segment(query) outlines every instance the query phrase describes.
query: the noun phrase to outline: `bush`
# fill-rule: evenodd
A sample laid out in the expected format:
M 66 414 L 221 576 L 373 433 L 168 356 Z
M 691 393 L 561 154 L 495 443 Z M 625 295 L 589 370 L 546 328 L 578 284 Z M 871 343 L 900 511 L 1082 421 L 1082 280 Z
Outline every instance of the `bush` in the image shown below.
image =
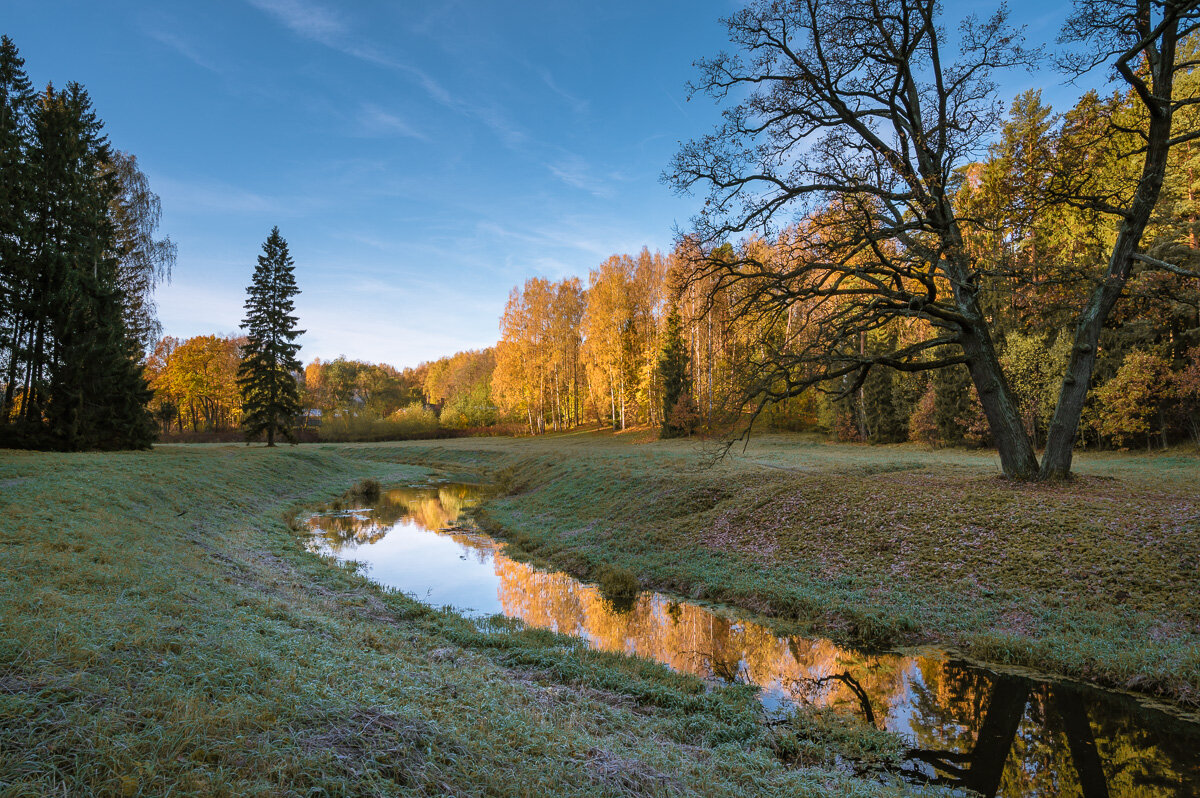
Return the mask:
M 601 595 L 617 609 L 623 611 L 631 609 L 637 598 L 640 588 L 639 580 L 633 572 L 618 566 L 605 566 L 601 573 L 599 580 L 599 588 Z
M 1100 406 L 1100 433 L 1110 437 L 1118 447 L 1124 449 L 1139 438 L 1144 437 L 1149 447 L 1151 435 L 1161 431 L 1154 423 L 1164 401 L 1170 373 L 1170 364 L 1158 354 L 1136 350 L 1128 354 L 1114 377 L 1095 391 L 1096 398 Z
M 361 480 L 351 489 L 350 494 L 355 497 L 367 501 L 373 501 L 379 499 L 381 492 L 381 486 L 377 480 L 370 478 L 366 478 Z
M 439 427 L 436 415 L 418 402 L 397 411 L 385 419 L 364 414 L 335 416 L 323 420 L 320 430 L 321 439 L 327 441 L 352 442 L 413 439 L 438 437 Z
M 909 440 L 920 442 L 935 448 L 941 441 L 935 415 L 936 393 L 934 386 L 931 382 L 918 401 L 914 410 L 909 419 Z
M 661 433 L 662 438 L 692 436 L 700 420 L 699 412 L 695 402 L 689 393 L 685 392 L 679 396 L 662 428 Z

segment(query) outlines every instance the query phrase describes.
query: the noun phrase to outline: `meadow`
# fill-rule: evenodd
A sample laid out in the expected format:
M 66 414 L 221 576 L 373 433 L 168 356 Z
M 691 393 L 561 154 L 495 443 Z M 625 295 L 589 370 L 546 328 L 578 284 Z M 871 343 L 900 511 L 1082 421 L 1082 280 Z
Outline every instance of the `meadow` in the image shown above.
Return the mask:
M 751 687 L 712 689 L 702 681 L 642 660 L 590 651 L 579 641 L 497 620 L 482 628 L 462 617 L 378 588 L 354 570 L 305 551 L 294 527 L 305 505 L 336 497 L 365 478 L 395 485 L 440 476 L 487 476 L 487 469 L 473 465 L 417 466 L 398 462 L 406 450 L 382 445 L 262 447 L 179 444 L 143 453 L 95 454 L 0 452 L 0 795 L 644 795 L 904 795 L 918 792 L 887 773 L 901 758 L 901 741 L 844 716 L 808 711 L 784 726 L 766 724 Z
M 708 602 L 731 603 L 772 619 L 781 627 L 865 646 L 940 645 L 992 662 L 1023 665 L 1161 696 L 1188 707 L 1200 698 L 1199 462 L 1193 454 L 1083 456 L 1072 484 L 1030 485 L 1005 481 L 988 452 L 837 445 L 802 436 L 765 436 L 721 459 L 702 442 L 651 440 L 649 435 L 583 433 L 521 439 L 465 439 L 266 448 L 222 445 L 166 445 L 145 453 L 93 454 L 0 452 L 0 795 L 152 795 L 411 794 L 508 795 L 903 795 L 920 791 L 891 775 L 902 758 L 903 742 L 848 716 L 804 709 L 788 724 L 768 724 L 750 686 L 712 686 L 646 661 L 588 650 L 580 641 L 497 619 L 484 626 L 378 587 L 354 570 L 305 551 L 297 529 L 305 508 L 341 495 L 365 478 L 400 485 L 435 478 L 495 483 L 501 493 L 474 512 L 477 525 L 509 542 L 508 553 L 597 581 L 628 581 Z
M 500 483 L 507 495 L 488 503 L 477 515 L 481 526 L 510 543 L 509 553 L 596 581 L 611 572 L 634 575 L 640 585 L 703 601 L 732 604 L 781 621 L 790 630 L 872 648 L 933 644 L 988 663 L 1029 667 L 1113 687 L 1153 694 L 1187 706 L 1200 706 L 1200 460 L 1191 448 L 1156 454 L 1119 453 L 1079 454 L 1071 483 L 1021 483 L 1002 478 L 994 452 L 959 449 L 930 450 L 917 445 L 870 446 L 827 443 L 818 436 L 765 435 L 727 453 L 703 443 L 589 433 L 517 440 L 484 439 L 398 444 L 371 454 L 404 462 L 475 469 Z

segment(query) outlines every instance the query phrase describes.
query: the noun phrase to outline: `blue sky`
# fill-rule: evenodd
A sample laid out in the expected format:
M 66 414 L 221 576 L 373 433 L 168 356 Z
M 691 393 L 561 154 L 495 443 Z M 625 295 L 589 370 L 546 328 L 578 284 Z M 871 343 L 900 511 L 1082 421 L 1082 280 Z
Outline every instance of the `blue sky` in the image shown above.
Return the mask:
M 174 279 L 157 294 L 165 332 L 177 336 L 236 331 L 255 258 L 272 225 L 279 225 L 296 262 L 304 360 L 346 356 L 403 366 L 495 342 L 507 291 L 530 276 L 582 276 L 612 253 L 671 248 L 673 225 L 684 225 L 699 202 L 676 196 L 657 179 L 680 142 L 708 131 L 718 114 L 708 99 L 686 100 L 685 84 L 695 73 L 691 63 L 726 45 L 719 18 L 740 5 L 730 0 L 569 2 L 335 2 L 331 0 L 206 0 L 199 2 L 5 0 L 0 29 L 15 40 L 35 84 L 76 80 L 88 87 L 113 146 L 135 154 L 164 205 L 162 229 L 180 246 Z M 1012 7 L 1032 43 L 1053 40 L 1069 4 L 1023 0 Z M 1078 94 L 1055 74 L 1012 76 L 1001 86 L 1005 97 L 1037 85 L 1057 107 Z M 956 13 L 971 6 L 986 14 L 990 3 L 950 3 Z

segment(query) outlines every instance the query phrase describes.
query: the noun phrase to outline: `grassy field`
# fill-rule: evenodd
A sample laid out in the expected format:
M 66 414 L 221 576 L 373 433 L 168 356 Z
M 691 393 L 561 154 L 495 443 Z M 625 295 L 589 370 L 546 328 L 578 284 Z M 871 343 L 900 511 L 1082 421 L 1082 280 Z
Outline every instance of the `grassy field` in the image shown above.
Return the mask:
M 750 556 L 704 540 L 706 520 L 722 517 L 717 472 L 658 473 L 667 464 L 691 469 L 696 457 L 686 446 L 640 447 L 599 441 L 595 452 L 560 442 L 474 442 L 281 448 L 167 445 L 147 453 L 69 455 L 0 451 L 0 796 L 82 795 L 902 795 L 916 791 L 871 771 L 857 776 L 845 757 L 877 766 L 898 761 L 899 741 L 849 719 L 823 714 L 802 715 L 791 725 L 766 726 L 751 688 L 717 688 L 646 662 L 591 651 L 569 639 L 504 623 L 481 632 L 472 622 L 381 590 L 353 572 L 305 552 L 288 524 L 297 505 L 333 497 L 365 477 L 398 484 L 431 475 L 495 476 L 526 492 L 497 502 L 487 516 L 524 530 L 529 548 L 588 569 L 606 559 L 619 559 L 651 581 L 671 582 L 669 563 L 653 554 L 673 534 L 690 535 L 664 547 L 678 553 L 699 546 L 715 569 L 705 593 L 751 584 L 736 571 Z M 795 475 L 761 468 L 771 480 L 738 478 L 756 490 L 782 489 Z M 690 565 L 673 578 L 680 589 L 698 586 L 703 572 Z M 623 541 L 638 541 L 626 554 L 611 553 Z
M 1192 707 L 1200 703 L 1200 460 L 1194 453 L 1081 455 L 1071 484 L 1018 484 L 1002 479 L 994 453 L 957 450 L 928 451 L 914 446 L 833 445 L 805 436 L 764 436 L 711 466 L 711 449 L 688 441 L 652 441 L 649 436 L 588 434 L 517 440 L 485 439 L 396 444 L 362 453 L 379 459 L 469 470 L 499 480 L 508 495 L 488 503 L 478 515 L 482 526 L 511 542 L 510 552 L 596 581 L 607 571 L 632 572 L 642 584 L 698 599 L 734 604 L 787 621 L 798 630 L 871 645 L 942 644 L 984 661 L 1035 667 L 1112 686 L 1156 694 Z

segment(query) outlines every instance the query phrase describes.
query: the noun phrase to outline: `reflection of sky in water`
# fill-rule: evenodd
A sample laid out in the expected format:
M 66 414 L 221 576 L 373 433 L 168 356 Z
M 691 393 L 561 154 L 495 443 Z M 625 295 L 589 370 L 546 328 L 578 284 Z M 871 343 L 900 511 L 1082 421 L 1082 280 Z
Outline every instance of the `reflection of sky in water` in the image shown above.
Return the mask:
M 544 573 L 504 556 L 493 541 L 455 529 L 460 511 L 478 499 L 478 489 L 453 485 L 430 489 L 400 489 L 386 492 L 370 511 L 354 510 L 319 515 L 310 520 L 315 549 L 368 564 L 370 578 L 436 606 L 452 606 L 474 617 L 502 613 L 537 627 L 573 634 L 599 649 L 636 654 L 703 677 L 737 675 L 763 687 L 762 701 L 770 711 L 794 702 L 837 707 L 861 716 L 861 703 L 847 684 L 832 680 L 816 686 L 810 680 L 847 673 L 867 694 L 874 712 L 887 729 L 903 734 L 913 747 L 929 753 L 926 761 L 913 760 L 911 768 L 953 784 L 1000 796 L 1083 795 L 1194 796 L 1200 781 L 1200 731 L 1196 726 L 1139 708 L 1135 702 L 1098 691 L 1005 677 L 948 660 L 944 655 L 867 654 L 840 648 L 828 640 L 781 637 L 767 627 L 653 593 L 642 594 L 629 612 L 617 612 L 594 588 L 561 573 Z
M 377 582 L 400 589 L 433 606 L 453 606 L 461 612 L 472 615 L 491 615 L 503 611 L 499 597 L 500 580 L 492 563 L 491 552 L 467 547 L 445 535 L 434 534 L 412 521 L 406 520 L 394 524 L 380 540 L 360 546 L 353 544 L 346 545 L 337 555 L 340 559 L 352 559 L 369 563 L 368 575 Z

